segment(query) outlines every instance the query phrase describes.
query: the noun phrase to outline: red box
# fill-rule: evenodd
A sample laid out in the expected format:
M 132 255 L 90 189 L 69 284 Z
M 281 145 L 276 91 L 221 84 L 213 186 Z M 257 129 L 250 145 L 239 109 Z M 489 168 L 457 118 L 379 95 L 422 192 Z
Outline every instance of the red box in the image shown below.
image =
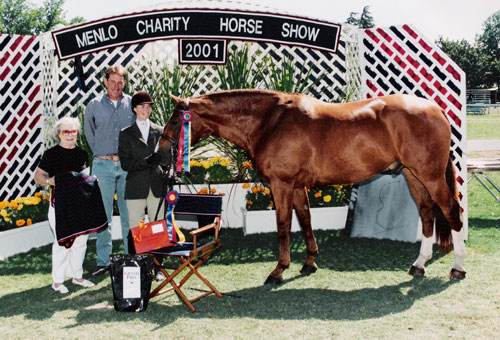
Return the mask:
M 175 241 L 170 240 L 168 235 L 167 228 L 165 219 L 158 221 L 147 223 L 142 223 L 138 226 L 134 227 L 130 229 L 134 244 L 136 253 L 139 254 L 158 249 L 175 245 Z

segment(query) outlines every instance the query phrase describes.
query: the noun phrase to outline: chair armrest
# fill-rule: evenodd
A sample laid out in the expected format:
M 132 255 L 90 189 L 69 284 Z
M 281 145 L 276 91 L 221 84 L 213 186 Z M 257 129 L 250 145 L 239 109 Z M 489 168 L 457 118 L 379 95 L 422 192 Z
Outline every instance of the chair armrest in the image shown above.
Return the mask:
M 216 223 L 212 223 L 205 226 L 194 230 L 190 232 L 190 235 L 194 236 L 207 231 L 211 229 L 215 229 L 216 225 Z

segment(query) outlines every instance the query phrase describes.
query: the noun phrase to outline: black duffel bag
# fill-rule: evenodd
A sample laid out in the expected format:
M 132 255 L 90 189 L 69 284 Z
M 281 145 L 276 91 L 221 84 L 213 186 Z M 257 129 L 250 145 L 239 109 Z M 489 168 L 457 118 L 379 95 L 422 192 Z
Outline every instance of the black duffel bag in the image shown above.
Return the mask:
M 110 257 L 110 273 L 112 284 L 114 303 L 114 310 L 122 312 L 138 312 L 145 311 L 148 305 L 150 292 L 153 276 L 153 261 L 150 255 L 130 255 L 112 254 Z

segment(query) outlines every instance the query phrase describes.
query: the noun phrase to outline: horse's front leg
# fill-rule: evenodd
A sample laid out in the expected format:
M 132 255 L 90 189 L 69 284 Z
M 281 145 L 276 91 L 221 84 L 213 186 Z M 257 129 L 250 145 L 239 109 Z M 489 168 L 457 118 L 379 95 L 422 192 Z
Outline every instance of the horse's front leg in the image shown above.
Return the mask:
M 273 195 L 276 212 L 278 241 L 279 241 L 279 254 L 278 263 L 276 267 L 266 279 L 265 284 L 277 284 L 283 281 L 283 271 L 288 268 L 290 264 L 290 237 L 292 213 L 293 186 L 280 180 L 274 180 L 270 182 Z
M 294 190 L 293 197 L 293 207 L 297 215 L 298 220 L 300 224 L 302 232 L 306 245 L 306 249 L 307 253 L 305 262 L 300 272 L 304 275 L 309 275 L 317 271 L 317 265 L 315 261 L 318 253 L 318 248 L 311 225 L 311 221 L 310 206 L 307 194 L 307 188 L 298 188 Z

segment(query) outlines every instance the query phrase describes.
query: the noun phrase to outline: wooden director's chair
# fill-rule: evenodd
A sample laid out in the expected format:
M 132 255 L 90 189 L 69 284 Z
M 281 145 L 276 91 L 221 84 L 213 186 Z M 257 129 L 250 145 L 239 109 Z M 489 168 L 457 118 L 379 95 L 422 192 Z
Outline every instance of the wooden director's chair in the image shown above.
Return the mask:
M 180 193 L 174 209 L 175 216 L 196 216 L 199 222 L 203 221 L 207 221 L 207 217 L 212 221 L 208 224 L 200 226 L 198 228 L 189 232 L 192 238 L 192 242 L 183 242 L 173 246 L 147 252 L 154 255 L 154 264 L 156 268 L 164 274 L 165 278 L 150 294 L 150 299 L 162 293 L 173 290 L 191 312 L 195 312 L 196 310 L 192 303 L 212 294 L 219 298 L 223 296 L 210 281 L 199 272 L 199 268 L 203 266 L 208 260 L 211 255 L 222 245 L 219 237 L 221 225 L 222 195 L 212 195 L 186 194 Z M 181 289 L 192 276 L 196 277 L 208 287 L 208 291 L 194 298 L 189 299 Z M 179 261 L 179 266 L 170 274 L 162 264 L 161 259 L 165 257 L 176 257 Z M 182 276 L 180 281 L 175 280 L 178 276 Z M 184 275 L 181 275 L 186 268 L 187 270 Z M 167 289 L 164 289 L 167 285 L 172 286 Z

